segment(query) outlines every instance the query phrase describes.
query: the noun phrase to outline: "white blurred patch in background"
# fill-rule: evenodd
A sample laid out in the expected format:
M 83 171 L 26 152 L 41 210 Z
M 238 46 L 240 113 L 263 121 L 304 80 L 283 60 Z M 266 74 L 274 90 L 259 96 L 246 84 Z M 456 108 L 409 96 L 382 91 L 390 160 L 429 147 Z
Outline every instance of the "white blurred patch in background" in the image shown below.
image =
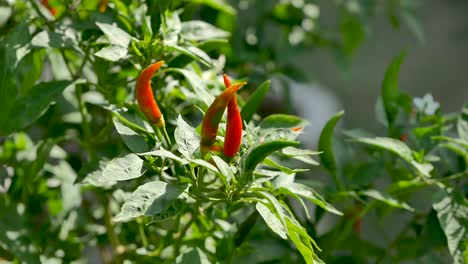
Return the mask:
M 280 99 L 286 104 L 288 99 L 286 97 L 288 93 L 287 89 L 289 89 L 290 103 L 294 110 L 295 114 L 309 121 L 310 123 L 305 129 L 303 134 L 298 139 L 309 148 L 316 149 L 319 136 L 322 129 L 330 117 L 337 112 L 343 109 L 340 101 L 338 97 L 328 89 L 325 88 L 316 83 L 302 83 L 291 79 L 283 75 L 276 75 L 272 80 L 271 93 L 268 95 L 274 97 L 264 100 L 269 103 L 271 98 L 274 103 Z

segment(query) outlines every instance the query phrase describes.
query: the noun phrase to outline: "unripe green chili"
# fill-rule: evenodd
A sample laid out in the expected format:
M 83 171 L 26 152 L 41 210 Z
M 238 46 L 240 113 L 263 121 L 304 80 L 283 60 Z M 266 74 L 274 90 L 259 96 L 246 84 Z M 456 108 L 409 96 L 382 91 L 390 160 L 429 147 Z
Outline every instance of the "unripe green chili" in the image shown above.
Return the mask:
M 206 153 L 209 149 L 215 142 L 219 124 L 222 118 L 224 112 L 229 102 L 235 93 L 239 89 L 247 83 L 243 82 L 231 86 L 226 89 L 223 93 L 218 96 L 210 106 L 206 112 L 203 120 L 201 132 L 201 140 L 200 145 L 202 153 Z
M 153 96 L 153 93 L 151 85 L 151 79 L 153 75 L 164 63 L 164 61 L 159 61 L 149 66 L 142 71 L 138 77 L 136 83 L 136 98 L 138 102 L 140 109 L 148 119 L 151 123 L 157 127 L 164 127 L 165 125 L 164 118 Z
M 224 145 L 223 149 L 225 156 L 230 158 L 235 156 L 238 151 L 239 151 L 242 139 L 242 127 L 243 129 L 241 114 L 238 107 L 236 95 L 234 94 L 228 104 L 226 130 Z M 226 88 L 231 86 L 231 82 L 228 76 L 225 73 L 223 77 Z

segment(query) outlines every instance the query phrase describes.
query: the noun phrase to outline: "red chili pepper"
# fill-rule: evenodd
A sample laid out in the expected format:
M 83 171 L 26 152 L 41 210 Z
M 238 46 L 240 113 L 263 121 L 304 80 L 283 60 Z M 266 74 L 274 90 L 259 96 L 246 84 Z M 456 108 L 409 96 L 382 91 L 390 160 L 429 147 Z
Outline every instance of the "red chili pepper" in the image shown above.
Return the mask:
M 403 133 L 400 137 L 400 141 L 405 142 L 407 142 L 408 134 L 407 133 Z
M 145 115 L 151 123 L 157 127 L 164 127 L 165 125 L 164 118 L 153 96 L 153 93 L 151 85 L 151 79 L 153 75 L 164 63 L 164 61 L 159 61 L 149 66 L 142 71 L 138 77 L 136 83 L 136 98 L 138 102 L 140 109 Z
M 247 83 L 243 82 L 231 86 L 226 89 L 223 93 L 218 96 L 210 106 L 206 112 L 203 120 L 201 134 L 201 143 L 200 141 L 201 148 L 201 152 L 204 153 L 208 151 L 211 146 L 215 143 L 218 129 L 220 121 L 227 106 L 229 102 L 235 93 L 239 89 Z
M 235 156 L 239 149 L 241 144 L 242 138 L 242 130 L 243 128 L 241 114 L 238 107 L 236 95 L 234 94 L 228 104 L 227 109 L 228 107 L 227 118 L 226 131 L 224 145 L 224 152 L 225 156 L 230 158 Z M 224 73 L 223 77 L 226 88 L 231 87 L 231 82 L 228 76 Z
M 47 8 L 52 15 L 53 16 L 55 17 L 56 13 L 57 12 L 55 8 L 50 5 L 48 0 L 41 0 L 41 4 L 46 8 Z

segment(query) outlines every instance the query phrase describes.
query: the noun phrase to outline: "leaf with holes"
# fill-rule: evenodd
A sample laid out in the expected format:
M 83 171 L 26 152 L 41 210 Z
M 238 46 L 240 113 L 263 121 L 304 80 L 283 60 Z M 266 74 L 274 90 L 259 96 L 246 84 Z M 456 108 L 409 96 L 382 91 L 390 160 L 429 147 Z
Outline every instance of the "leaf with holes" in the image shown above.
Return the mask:
M 153 181 L 139 186 L 126 200 L 118 214 L 114 217 L 114 221 L 121 222 L 125 222 L 140 216 L 150 216 L 158 214 L 165 211 L 182 193 L 185 189 L 187 185 L 170 185 L 161 181 Z

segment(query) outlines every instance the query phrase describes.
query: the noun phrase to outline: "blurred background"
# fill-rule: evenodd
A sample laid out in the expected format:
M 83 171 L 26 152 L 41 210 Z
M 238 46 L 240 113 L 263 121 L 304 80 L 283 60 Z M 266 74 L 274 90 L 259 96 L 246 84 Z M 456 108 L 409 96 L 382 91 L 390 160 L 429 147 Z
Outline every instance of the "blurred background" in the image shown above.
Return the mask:
M 406 48 L 407 56 L 402 66 L 399 79 L 400 89 L 417 98 L 429 93 L 441 104 L 443 112 L 457 111 L 468 99 L 468 17 L 466 13 L 468 2 L 461 0 L 436 1 L 408 0 L 375 1 L 371 0 L 342 0 L 328 1 L 283 0 L 279 1 L 230 1 L 238 9 L 239 15 L 232 39 L 234 52 L 228 56 L 228 66 L 237 68 L 237 72 L 244 72 L 255 81 L 255 77 L 273 75 L 273 91 L 270 99 L 277 103 L 265 105 L 264 112 L 292 112 L 309 119 L 312 125 L 306 130 L 304 141 L 313 147 L 323 125 L 332 114 L 342 109 L 346 110 L 344 121 L 345 126 L 359 127 L 376 132 L 385 128 L 376 121 L 375 108 L 386 69 L 393 57 Z M 229 18 L 221 17 L 213 18 L 208 10 L 201 10 L 200 15 L 205 20 L 212 21 L 227 30 Z M 247 58 L 251 64 L 239 65 L 235 59 Z

